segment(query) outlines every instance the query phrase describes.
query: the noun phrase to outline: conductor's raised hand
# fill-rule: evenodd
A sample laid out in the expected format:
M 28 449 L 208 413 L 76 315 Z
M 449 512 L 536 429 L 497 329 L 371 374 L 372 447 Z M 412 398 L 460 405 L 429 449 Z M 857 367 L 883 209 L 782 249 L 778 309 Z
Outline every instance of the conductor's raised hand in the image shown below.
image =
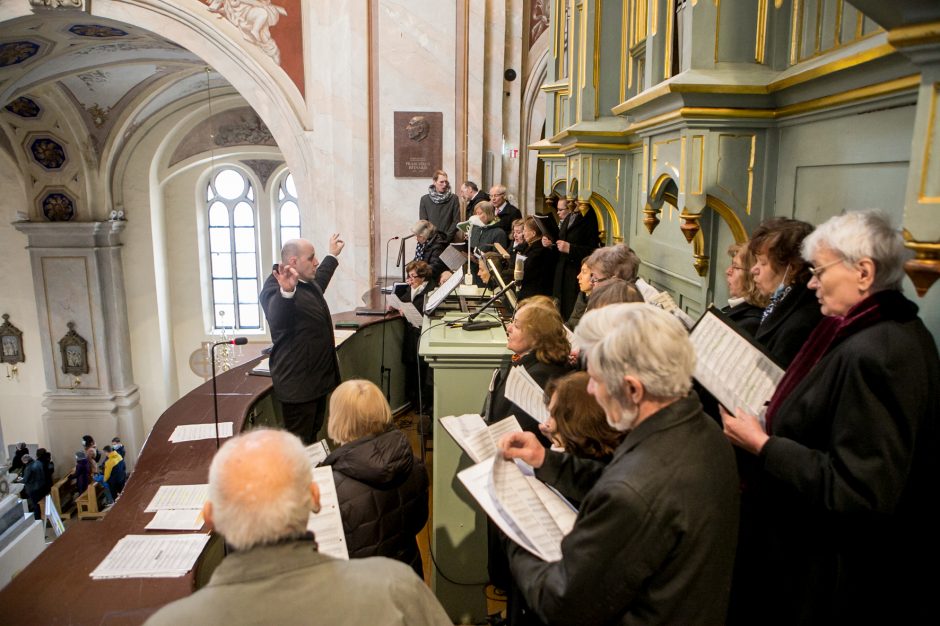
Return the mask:
M 545 456 L 545 449 L 534 433 L 528 432 L 515 432 L 504 435 L 500 440 L 498 446 L 504 458 L 509 459 L 520 459 L 532 467 L 537 468 L 541 467 L 544 462 Z
M 294 267 L 281 263 L 274 269 L 273 274 L 277 281 L 282 291 L 289 293 L 295 290 L 299 277 L 298 273 Z
M 341 238 L 339 233 L 335 233 L 330 237 L 329 250 L 330 254 L 334 256 L 334 257 L 339 255 L 345 246 L 345 242 Z

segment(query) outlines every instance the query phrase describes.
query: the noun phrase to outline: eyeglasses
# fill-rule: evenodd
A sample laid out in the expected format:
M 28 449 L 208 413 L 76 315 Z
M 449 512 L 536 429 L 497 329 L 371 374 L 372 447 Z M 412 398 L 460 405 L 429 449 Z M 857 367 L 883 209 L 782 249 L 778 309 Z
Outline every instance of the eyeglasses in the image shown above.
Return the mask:
M 739 266 L 731 265 L 729 268 L 729 269 L 739 271 L 745 271 L 748 269 L 747 268 Z
M 590 276 L 590 283 L 592 284 L 596 284 L 604 281 L 608 279 L 610 277 L 597 277 L 592 273 Z
M 813 278 L 819 280 L 824 271 L 829 267 L 844 261 L 844 259 L 838 259 L 836 260 L 818 267 L 810 267 L 809 270 Z
M 409 274 L 408 276 L 407 274 L 406 280 L 409 279 L 414 280 L 419 279 L 419 276 L 415 274 Z

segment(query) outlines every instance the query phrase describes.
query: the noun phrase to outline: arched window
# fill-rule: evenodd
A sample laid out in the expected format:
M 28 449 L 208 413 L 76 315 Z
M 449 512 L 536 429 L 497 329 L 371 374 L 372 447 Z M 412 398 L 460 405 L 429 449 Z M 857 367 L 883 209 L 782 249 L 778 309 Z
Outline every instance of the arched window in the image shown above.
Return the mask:
M 255 194 L 250 181 L 236 169 L 226 168 L 221 170 L 211 178 L 207 186 L 207 196 L 213 315 L 213 329 L 261 329 L 260 313 L 256 225 Z
M 277 217 L 279 239 L 276 248 L 280 249 L 287 240 L 300 238 L 300 215 L 297 197 L 297 192 L 293 176 L 290 172 L 281 182 L 278 191 L 278 210 Z

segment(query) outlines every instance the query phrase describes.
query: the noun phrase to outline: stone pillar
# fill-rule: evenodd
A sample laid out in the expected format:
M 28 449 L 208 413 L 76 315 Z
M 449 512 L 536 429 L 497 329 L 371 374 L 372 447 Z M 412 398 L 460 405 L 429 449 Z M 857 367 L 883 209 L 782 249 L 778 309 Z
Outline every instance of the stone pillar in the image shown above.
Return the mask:
M 100 448 L 108 444 L 113 436 L 120 436 L 125 444 L 130 469 L 144 439 L 138 388 L 133 382 L 120 236 L 126 226 L 124 221 L 103 222 L 15 223 L 14 227 L 27 236 L 34 284 L 47 390 L 45 394 L 43 420 L 49 448 L 64 470 L 72 461 L 74 452 L 80 449 L 82 434 L 93 434 Z M 80 368 L 70 371 L 60 344 L 71 326 L 86 343 L 87 353 Z

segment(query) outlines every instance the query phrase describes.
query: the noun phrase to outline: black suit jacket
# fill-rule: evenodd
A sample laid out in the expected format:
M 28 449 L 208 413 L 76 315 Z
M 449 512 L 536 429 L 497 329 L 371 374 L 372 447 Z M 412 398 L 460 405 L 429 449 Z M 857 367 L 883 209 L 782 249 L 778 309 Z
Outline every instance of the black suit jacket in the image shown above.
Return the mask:
M 293 299 L 281 296 L 279 284 L 273 274 L 266 280 L 260 295 L 260 301 L 268 323 L 273 342 L 270 358 L 270 367 L 275 396 L 282 402 L 299 403 L 311 401 L 330 393 L 340 382 L 331 315 L 323 294 L 338 264 L 336 257 L 328 256 L 322 260 L 312 283 L 298 282 Z
M 553 285 L 553 268 L 555 267 L 556 249 L 543 247 L 541 240 L 537 239 L 529 245 L 522 254 L 526 257 L 523 266 L 523 276 L 518 294 L 519 301 L 532 296 L 539 295 L 551 296 Z
M 502 212 L 497 215 L 500 227 L 511 239 L 512 223 L 513 221 L 522 217 L 521 211 L 516 207 L 507 202 L 502 207 Z
M 485 201 L 489 201 L 490 197 L 488 193 L 482 191 L 478 191 L 474 197 L 468 202 L 467 209 L 468 216 L 472 215 L 472 211 L 475 206 L 480 202 Z

